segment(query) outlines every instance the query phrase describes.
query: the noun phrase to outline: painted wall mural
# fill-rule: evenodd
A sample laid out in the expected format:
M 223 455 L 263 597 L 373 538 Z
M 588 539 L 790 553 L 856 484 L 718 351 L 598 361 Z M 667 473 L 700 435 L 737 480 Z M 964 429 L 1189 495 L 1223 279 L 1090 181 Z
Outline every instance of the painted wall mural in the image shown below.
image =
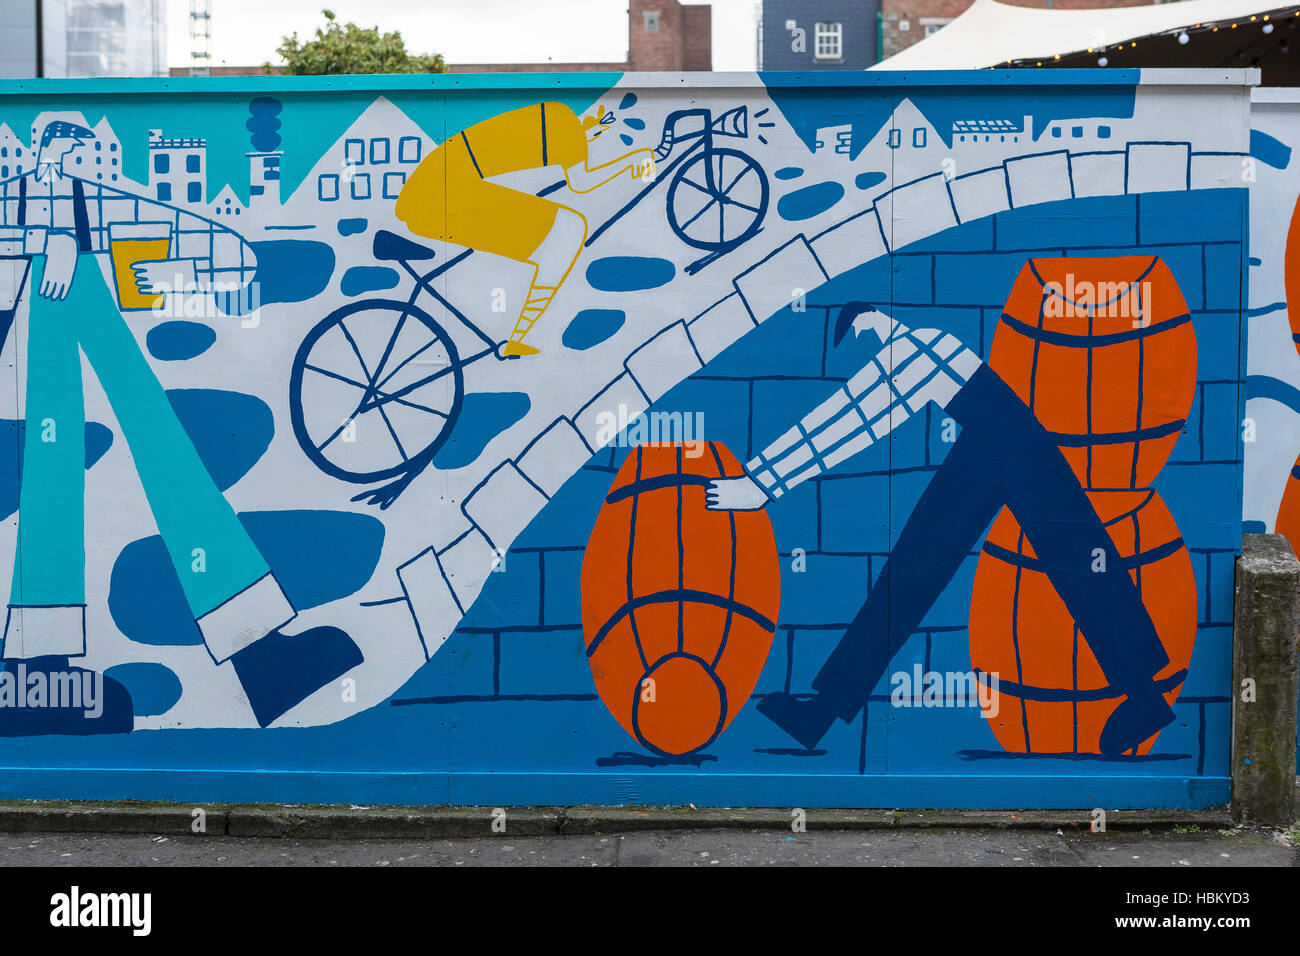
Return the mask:
M 892 76 L 623 74 L 220 80 L 174 85 L 12 84 L 0 98 L 0 356 L 13 372 L 0 387 L 9 456 L 0 455 L 0 573 L 10 581 L 0 676 L 0 757 L 6 795 L 418 803 L 627 803 L 910 806 L 1212 806 L 1227 799 L 1232 579 L 1241 530 L 1247 167 L 1261 158 L 1243 73 L 1056 71 Z
M 1247 403 L 1242 432 L 1245 454 L 1243 529 L 1246 533 L 1280 533 L 1287 537 L 1294 548 L 1300 548 L 1300 392 L 1300 305 L 1300 262 L 1300 175 L 1293 151 L 1300 145 L 1300 99 L 1291 90 L 1266 88 L 1253 91 L 1251 125 L 1251 195 L 1248 374 L 1246 381 Z

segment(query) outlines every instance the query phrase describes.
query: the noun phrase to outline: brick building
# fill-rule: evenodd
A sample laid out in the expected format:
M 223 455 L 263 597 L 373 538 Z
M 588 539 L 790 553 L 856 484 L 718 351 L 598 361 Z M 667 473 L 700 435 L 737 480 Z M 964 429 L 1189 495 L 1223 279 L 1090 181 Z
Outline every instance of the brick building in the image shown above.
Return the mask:
M 881 11 L 880 35 L 883 58 L 892 56 L 932 34 L 965 12 L 974 0 L 879 0 Z M 1153 0 L 998 0 L 1013 6 L 1048 8 L 1060 10 L 1113 8 L 1149 5 Z M 832 6 L 831 0 L 826 0 L 826 6 Z

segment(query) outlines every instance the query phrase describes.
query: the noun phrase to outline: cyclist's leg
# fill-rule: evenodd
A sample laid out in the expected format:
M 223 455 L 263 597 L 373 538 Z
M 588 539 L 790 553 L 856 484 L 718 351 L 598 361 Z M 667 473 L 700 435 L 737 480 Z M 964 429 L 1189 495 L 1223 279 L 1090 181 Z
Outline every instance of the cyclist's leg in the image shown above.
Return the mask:
M 534 347 L 523 345 L 523 338 L 546 310 L 567 277 L 581 252 L 587 233 L 587 221 L 573 209 L 557 204 L 552 226 L 528 259 L 536 266 L 526 299 L 504 354 L 531 354 L 537 352 Z

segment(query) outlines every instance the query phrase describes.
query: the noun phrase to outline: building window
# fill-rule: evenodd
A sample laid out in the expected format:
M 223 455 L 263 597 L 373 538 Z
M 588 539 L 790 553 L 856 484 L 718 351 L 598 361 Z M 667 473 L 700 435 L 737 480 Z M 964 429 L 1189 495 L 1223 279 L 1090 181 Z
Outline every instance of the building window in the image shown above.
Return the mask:
M 921 18 L 920 22 L 922 26 L 924 36 L 928 37 L 933 35 L 951 22 L 951 18 Z
M 646 11 L 644 14 L 644 24 L 645 32 L 650 33 L 657 33 L 659 30 L 659 25 L 660 11 Z
M 263 158 L 263 181 L 278 181 L 280 178 L 280 161 L 278 156 Z
M 375 138 L 370 141 L 370 164 L 381 165 L 389 163 L 390 145 L 390 141 L 385 138 Z
M 170 156 L 165 153 L 159 153 L 154 156 L 154 171 L 158 174 L 167 174 L 170 170 Z
M 838 22 L 817 22 L 815 26 L 815 58 L 821 60 L 837 60 L 842 58 L 842 24 Z
M 901 131 L 897 129 L 891 129 L 889 133 L 888 144 L 891 148 L 898 149 L 901 145 Z
M 422 145 L 420 138 L 416 137 L 402 137 L 399 142 L 399 161 L 403 163 L 418 163 L 421 157 Z
M 1052 128 L 1052 134 L 1053 138 L 1061 138 L 1062 134 L 1062 129 L 1058 126 Z
M 1071 131 L 1072 137 L 1075 138 L 1082 138 L 1084 130 L 1082 126 L 1074 126 Z
M 1107 125 L 1099 125 L 1097 132 L 1098 138 L 1106 139 L 1111 137 L 1112 132 L 1110 127 Z
M 915 128 L 913 134 L 913 147 L 918 148 L 925 148 L 927 141 L 927 132 L 925 128 Z
M 157 199 L 160 201 L 168 202 L 172 199 L 171 183 L 159 183 L 157 186 Z
M 190 182 L 187 187 L 187 201 L 191 203 L 200 203 L 202 200 L 202 184 L 198 182 Z
M 351 185 L 351 197 L 355 200 L 362 200 L 371 198 L 371 187 L 369 174 L 362 173 L 354 176 Z
M 252 185 L 250 188 L 250 196 L 260 196 L 265 194 L 265 186 L 261 185 Z
M 321 201 L 336 201 L 339 197 L 339 177 L 335 174 L 325 174 L 320 176 L 318 183 L 318 196 Z
M 407 177 L 405 173 L 388 173 L 384 175 L 383 184 L 383 192 L 384 198 L 391 199 L 397 199 Z
M 198 173 L 201 169 L 201 160 L 199 155 L 195 154 L 191 154 L 186 156 L 186 171 L 189 173 Z
M 364 140 L 360 139 L 349 139 L 345 141 L 345 165 L 362 165 L 365 161 L 366 145 Z

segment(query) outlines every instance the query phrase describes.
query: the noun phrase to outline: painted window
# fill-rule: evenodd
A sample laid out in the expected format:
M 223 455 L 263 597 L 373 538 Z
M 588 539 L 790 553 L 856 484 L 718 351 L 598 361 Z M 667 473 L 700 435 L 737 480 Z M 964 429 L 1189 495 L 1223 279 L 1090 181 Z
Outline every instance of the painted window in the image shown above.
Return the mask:
M 383 184 L 383 192 L 384 198 L 392 199 L 396 199 L 405 183 L 406 177 L 406 173 L 388 173 L 384 175 Z
M 901 131 L 897 129 L 891 129 L 889 133 L 888 145 L 892 148 L 898 149 L 901 145 Z
M 914 128 L 912 140 L 914 148 L 925 148 L 927 141 L 927 130 L 922 127 Z
M 190 182 L 187 186 L 187 201 L 191 203 L 198 203 L 202 201 L 202 184 L 198 182 Z
M 403 137 L 399 142 L 399 161 L 403 163 L 417 163 L 421 160 L 422 144 L 419 137 Z
M 159 183 L 157 186 L 157 197 L 159 201 L 169 202 L 172 197 L 172 189 L 170 183 Z
M 159 153 L 154 155 L 154 171 L 158 174 L 167 174 L 170 170 L 170 156 L 165 153 Z
M 320 176 L 318 183 L 318 196 L 321 201 L 333 201 L 339 199 L 339 177 L 335 174 L 325 174 Z
M 345 165 L 361 165 L 365 162 L 366 148 L 365 140 L 360 139 L 347 139 L 345 142 Z
M 386 138 L 375 138 L 370 141 L 370 160 L 371 164 L 381 165 L 390 163 L 390 141 Z
M 354 176 L 351 183 L 351 198 L 358 200 L 369 199 L 371 196 L 371 186 L 369 174 L 362 173 Z
M 186 156 L 186 171 L 190 173 L 198 173 L 201 169 L 201 157 L 197 154 L 190 154 Z

